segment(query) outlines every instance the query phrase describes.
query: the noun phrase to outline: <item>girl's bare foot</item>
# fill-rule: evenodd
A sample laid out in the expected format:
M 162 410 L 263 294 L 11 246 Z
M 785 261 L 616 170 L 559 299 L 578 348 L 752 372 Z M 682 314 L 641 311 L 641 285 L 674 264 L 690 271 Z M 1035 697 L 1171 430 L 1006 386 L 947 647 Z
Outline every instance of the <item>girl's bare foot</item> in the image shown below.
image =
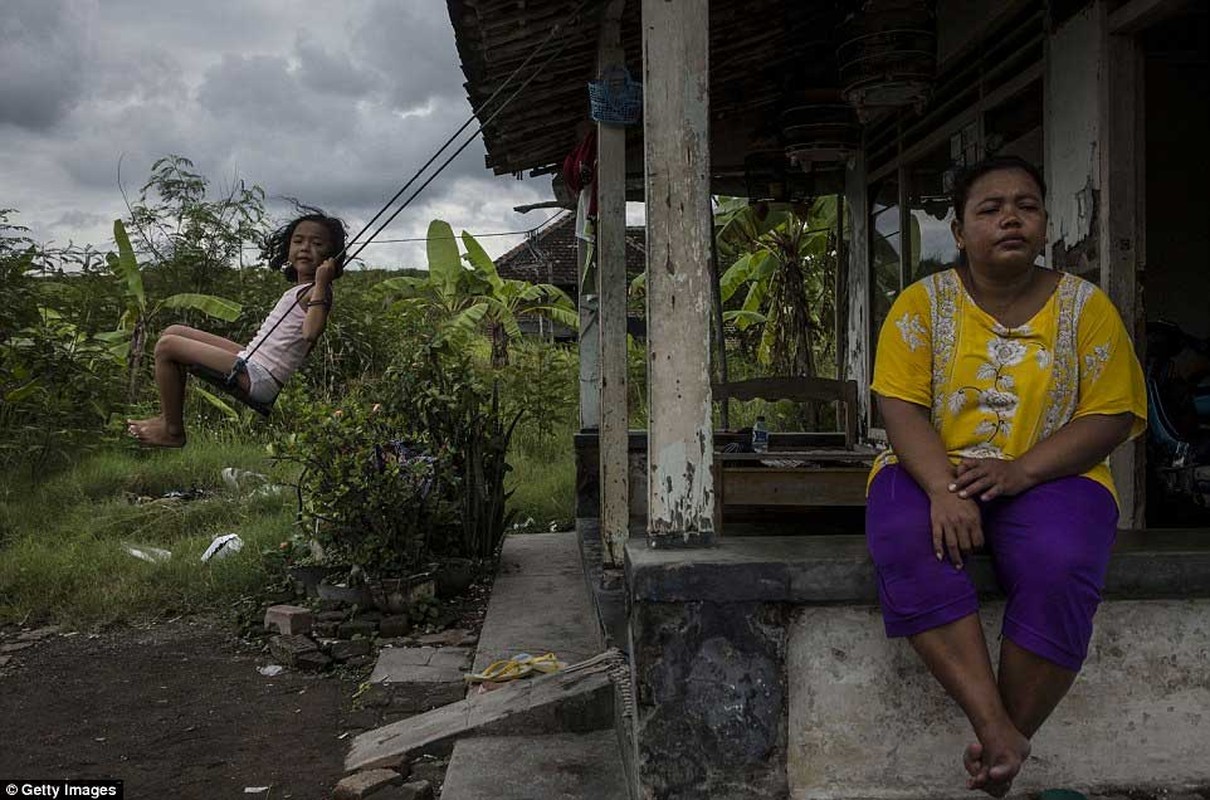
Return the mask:
M 141 420 L 127 420 L 127 431 L 142 444 L 150 446 L 179 448 L 185 446 L 186 440 L 184 432 L 172 433 L 162 417 L 157 417 Z
M 993 797 L 1002 797 L 1007 794 L 1013 781 L 1029 756 L 1031 748 L 1029 741 L 1010 725 L 1003 731 L 989 731 L 982 736 L 982 741 L 968 745 L 964 754 L 964 764 L 972 777 L 968 781 L 968 788 L 981 789 Z

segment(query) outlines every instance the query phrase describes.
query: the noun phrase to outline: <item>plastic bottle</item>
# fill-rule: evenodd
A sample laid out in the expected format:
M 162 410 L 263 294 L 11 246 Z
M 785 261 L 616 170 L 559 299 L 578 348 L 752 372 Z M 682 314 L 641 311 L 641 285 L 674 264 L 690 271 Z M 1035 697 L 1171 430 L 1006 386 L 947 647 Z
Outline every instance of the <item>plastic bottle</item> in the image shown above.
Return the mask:
M 769 436 L 765 418 L 763 415 L 757 417 L 752 429 L 752 448 L 755 453 L 763 453 L 768 451 L 768 444 Z

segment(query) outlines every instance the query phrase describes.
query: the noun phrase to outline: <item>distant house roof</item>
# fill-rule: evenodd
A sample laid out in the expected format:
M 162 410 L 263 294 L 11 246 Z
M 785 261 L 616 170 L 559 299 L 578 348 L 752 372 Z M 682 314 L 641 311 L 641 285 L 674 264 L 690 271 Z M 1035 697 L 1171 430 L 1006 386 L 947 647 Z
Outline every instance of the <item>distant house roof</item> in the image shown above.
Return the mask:
M 551 283 L 561 288 L 574 298 L 577 294 L 578 278 L 576 263 L 575 215 L 568 212 L 546 225 L 522 243 L 496 259 L 497 271 L 502 278 L 521 280 L 533 283 Z M 628 227 L 626 231 L 626 271 L 629 279 L 645 270 L 645 229 L 641 227 Z

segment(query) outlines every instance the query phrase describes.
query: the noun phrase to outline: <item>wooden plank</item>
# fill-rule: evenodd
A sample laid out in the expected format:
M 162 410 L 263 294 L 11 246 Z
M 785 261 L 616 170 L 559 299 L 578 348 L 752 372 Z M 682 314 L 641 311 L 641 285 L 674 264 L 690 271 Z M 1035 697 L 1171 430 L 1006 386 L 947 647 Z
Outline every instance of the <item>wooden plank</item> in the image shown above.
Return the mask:
M 626 203 L 625 198 L 626 160 L 625 127 L 601 123 L 597 127 L 598 155 L 597 179 L 598 203 L 599 322 L 600 332 L 600 527 L 606 566 L 622 567 L 624 560 L 624 549 L 629 533 L 629 507 L 627 349 Z M 625 66 L 619 24 L 626 0 L 612 0 L 605 9 L 600 32 L 599 76 Z
M 571 705 L 583 712 L 584 703 L 604 693 L 612 694 L 611 671 L 617 672 L 624 659 L 615 649 L 556 673 L 515 681 L 486 694 L 474 694 L 463 700 L 362 733 L 355 738 L 345 761 L 346 772 L 377 768 L 393 768 L 418 755 L 449 750 L 456 738 L 473 731 L 484 733 L 501 733 L 525 731 L 529 733 L 553 733 L 565 728 L 558 712 L 562 708 Z
M 710 379 L 710 276 L 709 97 L 708 80 L 709 0 L 642 0 L 644 117 L 647 229 L 647 302 L 649 375 L 648 536 L 653 546 L 708 544 L 713 532 L 713 487 L 710 477 L 713 457 Z
M 724 503 L 729 505 L 791 506 L 864 506 L 866 484 L 870 470 L 865 467 L 794 468 L 786 469 L 727 466 L 722 473 Z

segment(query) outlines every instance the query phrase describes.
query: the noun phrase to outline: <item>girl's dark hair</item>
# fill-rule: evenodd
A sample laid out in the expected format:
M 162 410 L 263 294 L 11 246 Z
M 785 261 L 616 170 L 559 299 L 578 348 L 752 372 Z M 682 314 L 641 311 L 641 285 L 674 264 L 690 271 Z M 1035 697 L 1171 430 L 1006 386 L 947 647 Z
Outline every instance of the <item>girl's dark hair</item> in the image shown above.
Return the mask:
M 288 263 L 290 242 L 295 230 L 300 223 L 308 221 L 320 224 L 327 230 L 332 251 L 326 256 L 335 258 L 337 278 L 342 274 L 345 261 L 346 231 L 344 224 L 340 219 L 326 215 L 318 209 L 301 205 L 299 209 L 308 212 L 271 233 L 266 242 L 265 252 L 270 268 L 281 271 L 288 282 L 297 282 L 298 275 L 294 267 Z
M 951 197 L 956 219 L 961 223 L 972 185 L 981 177 L 992 172 L 1017 169 L 1026 172 L 1038 186 L 1044 201 L 1047 189 L 1042 173 L 1037 166 L 1017 156 L 992 156 L 960 170 L 955 177 Z

